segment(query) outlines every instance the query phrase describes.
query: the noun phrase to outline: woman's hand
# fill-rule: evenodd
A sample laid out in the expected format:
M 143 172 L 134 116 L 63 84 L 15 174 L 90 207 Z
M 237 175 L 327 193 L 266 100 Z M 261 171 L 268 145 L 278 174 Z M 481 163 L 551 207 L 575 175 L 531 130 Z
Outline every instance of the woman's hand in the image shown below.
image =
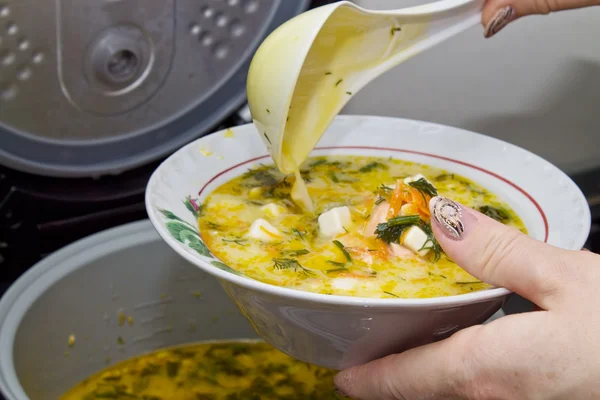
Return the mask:
M 383 358 L 342 372 L 334 379 L 339 390 L 354 399 L 364 400 L 387 399 L 426 400 L 442 399 L 600 399 L 600 256 L 590 252 L 562 250 L 529 238 L 517 230 L 503 225 L 473 210 L 437 196 L 431 202 L 433 232 L 446 253 L 472 275 L 493 285 L 505 287 L 534 302 L 541 310 L 506 316 L 488 324 L 467 328 L 442 341 Z M 449 212 L 454 206 L 461 210 L 460 216 L 454 217 Z
M 487 0 L 482 11 L 482 23 L 484 27 L 484 36 L 488 38 L 494 35 L 508 24 L 518 18 L 529 15 L 540 14 L 548 14 L 552 12 L 600 5 L 600 0 Z

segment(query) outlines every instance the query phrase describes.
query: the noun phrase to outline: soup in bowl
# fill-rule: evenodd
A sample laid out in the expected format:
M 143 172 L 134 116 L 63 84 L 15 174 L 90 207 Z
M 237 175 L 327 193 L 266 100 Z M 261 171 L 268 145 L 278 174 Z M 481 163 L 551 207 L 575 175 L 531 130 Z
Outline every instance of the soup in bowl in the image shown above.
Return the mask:
M 395 352 L 448 337 L 462 328 L 483 322 L 501 307 L 510 291 L 478 281 L 447 257 L 431 232 L 428 202 L 437 193 L 464 203 L 539 240 L 568 249 L 581 249 L 589 231 L 589 210 L 583 195 L 570 179 L 550 163 L 514 145 L 463 130 L 422 122 L 380 117 L 340 116 L 334 121 L 300 171 L 315 208 L 308 212 L 291 199 L 295 177 L 278 173 L 252 125 L 241 126 L 204 137 L 176 152 L 159 167 L 148 184 L 146 199 L 149 216 L 162 238 L 183 257 L 216 277 L 260 335 L 274 347 L 300 360 L 338 370 Z
M 222 185 L 212 192 L 198 208 L 198 222 L 201 237 L 211 253 L 232 268 L 248 277 L 277 286 L 331 295 L 384 298 L 424 298 L 462 294 L 490 287 L 468 274 L 445 255 L 431 231 L 429 202 L 433 196 L 440 194 L 476 208 L 502 222 L 527 232 L 518 215 L 495 195 L 476 183 L 456 174 L 426 165 L 389 158 L 354 156 L 328 156 L 308 159 L 301 171 L 315 208 L 315 212 L 305 212 L 289 198 L 294 178 L 280 174 L 274 165 L 258 166 Z

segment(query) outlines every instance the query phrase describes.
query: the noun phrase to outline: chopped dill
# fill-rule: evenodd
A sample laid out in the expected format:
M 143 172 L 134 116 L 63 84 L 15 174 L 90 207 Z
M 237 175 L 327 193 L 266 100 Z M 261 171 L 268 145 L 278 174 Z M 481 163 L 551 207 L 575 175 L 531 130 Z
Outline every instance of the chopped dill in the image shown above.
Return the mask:
M 359 169 L 359 172 L 364 173 L 370 172 L 376 169 L 389 169 L 386 165 L 379 162 L 372 162 L 364 166 Z
M 211 221 L 206 221 L 205 223 L 209 228 L 217 230 L 221 229 L 221 226 L 218 224 Z
M 168 361 L 166 365 L 167 373 L 169 377 L 173 378 L 177 376 L 179 370 L 182 363 L 178 362 Z
M 454 282 L 454 284 L 461 285 L 479 284 L 484 283 L 481 281 L 456 281 L 458 282 Z
M 266 112 L 269 113 L 270 113 L 270 111 L 267 107 Z
M 419 223 L 420 219 L 419 215 L 412 215 L 408 216 L 398 216 L 390 219 L 386 222 L 378 224 L 374 233 L 376 234 L 377 238 L 387 243 L 398 243 L 399 240 L 404 230 L 414 225 Z
M 327 160 L 325 159 L 318 159 L 318 160 L 310 164 L 310 167 L 314 168 L 315 167 L 325 164 L 327 164 Z
M 339 183 L 340 181 L 336 175 L 335 172 L 331 171 L 329 174 L 329 176 L 334 183 Z
M 340 182 L 345 183 L 354 183 L 359 181 L 358 179 L 344 178 L 345 179 L 340 179 Z
M 267 132 L 264 132 L 264 136 L 269 143 L 270 144 L 272 144 L 271 140 L 269 138 L 266 133 Z
M 258 186 L 271 186 L 276 184 L 279 182 L 276 176 L 266 167 L 261 167 L 254 169 L 249 169 L 243 176 L 244 179 L 252 179 L 256 182 Z M 254 187 L 257 185 L 252 185 L 249 187 Z
M 301 171 L 301 176 L 303 180 L 307 183 L 308 183 L 312 181 L 312 177 L 311 176 L 310 171 Z
M 325 71 L 325 75 L 332 75 L 332 72 L 328 72 L 330 71 L 326 72 Z
M 344 267 L 340 269 L 347 269 L 345 267 L 346 264 L 330 260 L 327 260 L 327 263 L 331 264 L 338 267 L 342 267 Z M 332 270 L 328 270 L 328 272 L 330 271 L 334 271 Z M 337 268 L 339 269 L 341 268 Z
M 327 275 L 328 274 L 333 273 L 347 272 L 348 270 L 348 269 L 344 267 L 339 267 L 341 268 L 336 268 L 328 270 L 326 270 Z
M 443 174 L 434 178 L 435 181 L 438 182 L 444 181 L 448 179 L 454 179 L 454 174 Z
M 480 208 L 478 210 L 482 213 L 495 220 L 502 223 L 507 223 L 510 219 L 509 214 L 505 211 L 499 208 L 492 207 L 487 205 L 486 206 L 478 207 Z
M 346 94 L 348 95 L 352 95 L 353 93 L 349 91 L 347 91 Z
M 396 298 L 398 298 L 400 297 L 392 293 L 387 291 L 383 291 L 383 293 L 387 294 Z
M 292 185 L 287 179 L 287 177 L 285 177 L 281 180 L 278 181 L 273 175 L 271 180 L 267 181 L 265 180 L 266 183 L 261 186 L 268 186 L 264 192 L 264 197 L 269 198 L 275 198 L 284 200 L 289 198 L 289 193 Z
M 424 231 L 428 238 L 428 239 L 419 251 L 426 249 L 432 250 L 434 254 L 433 262 L 437 262 L 440 258 L 442 253 L 442 249 L 434 235 L 431 229 L 430 225 L 421 220 L 419 224 L 420 228 Z
M 241 246 L 245 246 L 245 244 L 244 243 L 248 240 L 244 239 L 237 238 L 235 239 L 222 239 L 223 242 L 232 243 L 234 243 Z
M 484 195 L 485 193 L 485 192 L 479 189 L 471 183 L 465 180 L 459 179 L 457 179 L 458 182 L 465 186 L 470 190 L 478 194 Z
M 348 262 L 352 262 L 352 259 L 350 255 L 346 250 L 343 244 L 337 240 L 334 240 L 333 243 L 335 246 L 339 248 Z
M 314 272 L 302 266 L 296 259 L 290 258 L 273 258 L 274 268 L 278 270 L 284 270 L 291 269 L 296 272 L 301 272 L 308 276 L 315 275 Z
M 387 186 L 383 184 L 381 184 L 377 189 L 375 193 L 381 198 L 385 200 L 389 198 L 393 192 L 393 188 Z
M 420 178 L 420 179 L 408 183 L 409 185 L 410 186 L 418 190 L 423 196 L 427 195 L 431 197 L 437 196 L 438 193 L 436 188 L 424 178 Z
M 339 79 L 335 84 L 335 87 L 339 86 L 340 83 L 343 82 L 343 79 Z
M 293 228 L 292 231 L 292 233 L 296 234 L 300 239 L 305 240 L 303 233 L 298 230 L 299 229 Z
M 392 27 L 390 31 L 391 35 L 393 36 L 396 32 L 400 32 L 402 30 L 401 27 Z
M 300 256 L 305 255 L 311 253 L 306 249 L 300 249 L 298 250 L 288 250 L 282 251 L 282 254 L 288 256 Z

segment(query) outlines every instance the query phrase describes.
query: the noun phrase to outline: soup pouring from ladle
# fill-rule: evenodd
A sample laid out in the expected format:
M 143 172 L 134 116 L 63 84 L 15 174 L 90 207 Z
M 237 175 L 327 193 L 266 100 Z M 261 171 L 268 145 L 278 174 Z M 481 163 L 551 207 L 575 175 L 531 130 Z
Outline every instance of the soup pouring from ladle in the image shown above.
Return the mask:
M 305 12 L 282 25 L 262 43 L 251 63 L 247 83 L 248 101 L 254 123 L 278 168 L 286 174 L 297 173 L 299 167 L 313 149 L 333 119 L 358 91 L 375 78 L 407 59 L 479 23 L 483 0 L 444 0 L 410 8 L 382 11 L 366 10 L 347 1 L 341 1 Z

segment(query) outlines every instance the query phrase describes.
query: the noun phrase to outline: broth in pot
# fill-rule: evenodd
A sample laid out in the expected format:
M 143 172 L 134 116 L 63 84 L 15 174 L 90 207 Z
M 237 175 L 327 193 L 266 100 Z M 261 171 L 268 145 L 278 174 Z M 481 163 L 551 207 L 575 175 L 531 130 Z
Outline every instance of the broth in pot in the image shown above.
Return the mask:
M 150 400 L 341 400 L 346 398 L 335 393 L 333 379 L 335 371 L 314 366 L 296 360 L 280 352 L 266 343 L 258 341 L 230 341 L 226 342 L 201 343 L 161 350 L 128 360 L 106 369 L 85 380 L 61 397 L 60 400 L 130 399 Z

